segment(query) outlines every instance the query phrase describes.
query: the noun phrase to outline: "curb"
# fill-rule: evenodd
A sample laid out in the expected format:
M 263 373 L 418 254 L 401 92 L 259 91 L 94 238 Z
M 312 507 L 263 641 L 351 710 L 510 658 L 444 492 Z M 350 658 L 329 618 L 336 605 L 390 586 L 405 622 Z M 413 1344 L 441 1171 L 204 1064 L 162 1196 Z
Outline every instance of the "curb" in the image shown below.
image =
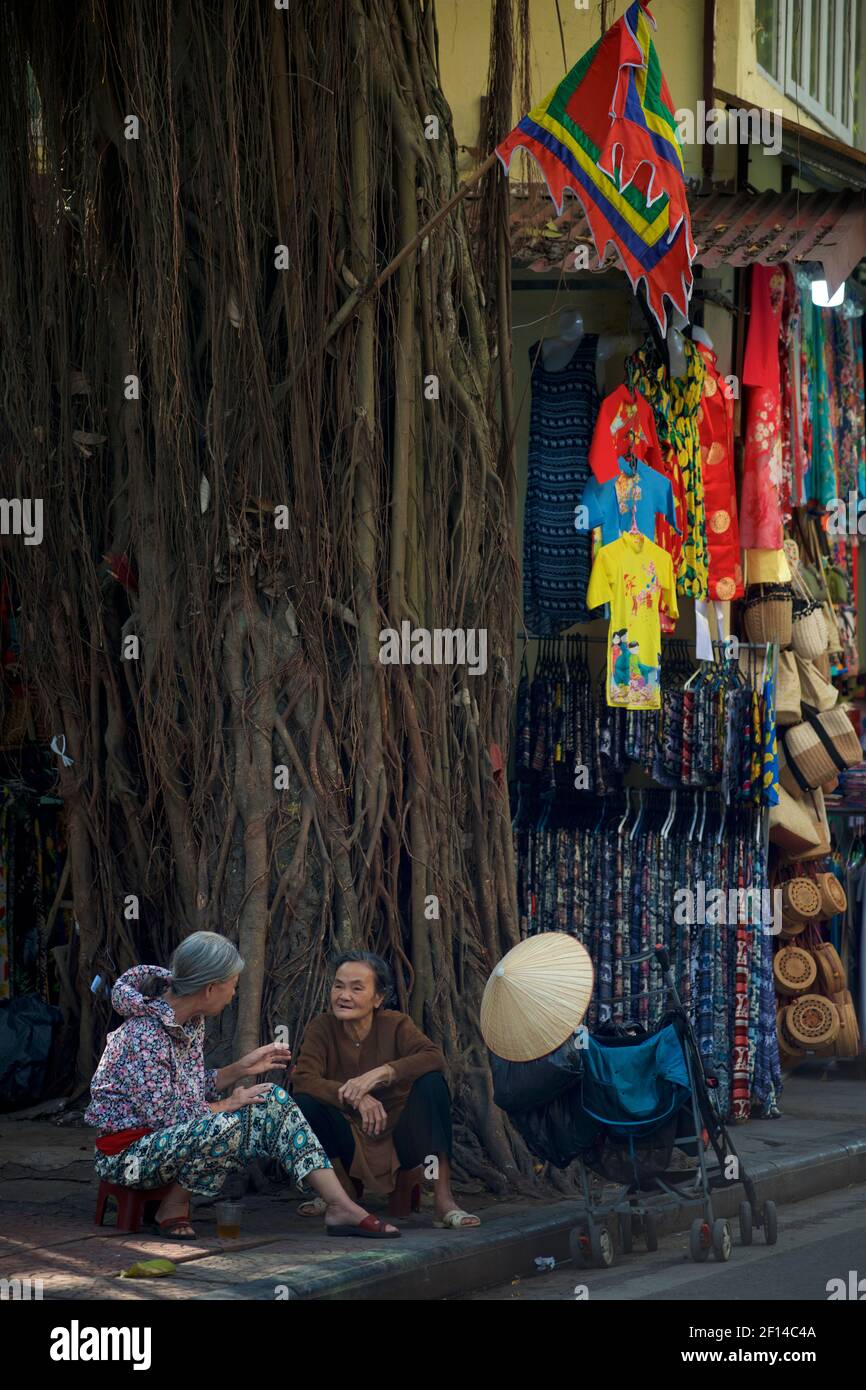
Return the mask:
M 536 1213 L 516 1212 L 491 1219 L 481 1229 L 436 1240 L 435 1251 L 428 1245 L 396 1249 L 400 1243 L 381 1242 L 374 1250 L 353 1251 L 353 1257 L 289 1267 L 284 1275 L 235 1281 L 221 1292 L 188 1293 L 193 1300 L 220 1298 L 274 1301 L 276 1285 L 283 1286 L 282 1298 L 309 1301 L 439 1300 L 535 1273 L 534 1259 L 539 1256 L 552 1256 L 558 1261 L 569 1259 L 569 1234 L 584 1213 L 583 1201 L 565 1200 Z M 742 1159 L 762 1201 L 771 1199 L 780 1206 L 866 1181 L 866 1136 L 854 1131 L 837 1136 L 831 1145 L 809 1154 L 761 1161 Z M 687 1231 L 700 1206 L 694 1200 L 686 1205 L 659 1211 L 658 1232 L 665 1234 Z M 716 1216 L 735 1218 L 744 1192 L 739 1182 L 713 1195 Z M 187 1268 L 194 1279 L 196 1271 L 193 1263 Z

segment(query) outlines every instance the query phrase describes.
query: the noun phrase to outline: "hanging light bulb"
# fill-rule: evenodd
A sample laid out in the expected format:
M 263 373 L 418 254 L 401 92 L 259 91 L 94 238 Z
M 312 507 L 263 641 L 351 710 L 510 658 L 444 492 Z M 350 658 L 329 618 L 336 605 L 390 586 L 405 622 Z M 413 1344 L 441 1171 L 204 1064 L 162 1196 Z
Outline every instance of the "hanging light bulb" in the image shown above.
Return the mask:
M 828 282 L 823 279 L 816 279 L 811 281 L 811 297 L 814 305 L 824 308 L 835 308 L 842 304 L 845 294 L 845 282 L 842 283 L 831 298 L 828 292 Z

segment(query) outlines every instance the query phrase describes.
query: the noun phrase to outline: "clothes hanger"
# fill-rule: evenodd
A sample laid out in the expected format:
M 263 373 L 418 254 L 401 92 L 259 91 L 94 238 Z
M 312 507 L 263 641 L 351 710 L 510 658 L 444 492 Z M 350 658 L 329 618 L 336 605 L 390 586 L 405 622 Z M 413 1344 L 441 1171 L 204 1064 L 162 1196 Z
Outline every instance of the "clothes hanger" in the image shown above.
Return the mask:
M 625 788 L 626 806 L 625 812 L 617 827 L 617 836 L 622 835 L 630 813 L 631 801 L 631 789 Z
M 702 840 L 704 831 L 706 812 L 706 792 L 703 788 L 700 793 L 701 801 L 701 819 L 697 837 L 699 842 Z
M 640 789 L 638 793 L 639 801 L 639 810 L 638 815 L 629 837 L 630 842 L 634 841 L 636 835 L 642 823 L 644 815 L 645 798 L 644 789 Z
M 676 815 L 677 805 L 677 791 L 675 788 L 672 793 L 671 806 L 661 830 L 661 837 L 666 840 L 669 836 Z

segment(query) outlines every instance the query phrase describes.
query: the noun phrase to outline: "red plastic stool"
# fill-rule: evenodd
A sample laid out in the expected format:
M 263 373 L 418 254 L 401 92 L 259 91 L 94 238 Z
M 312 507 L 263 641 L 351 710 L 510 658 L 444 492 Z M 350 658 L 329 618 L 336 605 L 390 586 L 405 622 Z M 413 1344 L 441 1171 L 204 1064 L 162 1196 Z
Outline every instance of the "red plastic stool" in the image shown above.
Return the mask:
M 100 1228 L 104 1223 L 106 1205 L 109 1198 L 114 1198 L 117 1205 L 117 1230 L 138 1234 L 148 1204 L 160 1202 L 169 1192 L 172 1185 L 147 1189 L 125 1186 L 101 1179 L 98 1192 L 95 1217 L 95 1225 Z

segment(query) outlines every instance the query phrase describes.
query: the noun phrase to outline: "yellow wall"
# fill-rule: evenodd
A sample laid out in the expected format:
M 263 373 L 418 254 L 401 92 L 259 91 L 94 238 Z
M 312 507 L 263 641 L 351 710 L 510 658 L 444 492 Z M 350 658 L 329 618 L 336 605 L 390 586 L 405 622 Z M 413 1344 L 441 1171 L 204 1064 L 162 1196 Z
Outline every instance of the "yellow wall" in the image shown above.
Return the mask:
M 486 89 L 492 0 L 436 0 L 443 88 L 452 110 L 458 144 L 475 147 L 479 138 L 480 98 Z M 700 0 L 660 0 L 653 11 L 658 27 L 653 37 L 675 106 L 694 109 L 702 91 L 702 54 L 703 8 Z M 561 80 L 565 72 L 554 0 L 529 0 L 532 47 L 532 104 L 537 103 Z M 572 0 L 559 0 L 568 69 L 600 38 L 598 0 L 591 0 L 588 10 L 576 10 Z M 701 151 L 695 147 L 684 151 L 688 174 L 701 175 Z M 626 11 L 631 0 L 615 0 L 608 12 L 611 23 Z M 523 114 L 515 97 L 513 117 L 514 124 Z M 460 168 L 469 168 L 473 162 L 471 156 L 463 154 Z
M 764 107 L 769 110 L 780 110 L 783 116 L 811 129 L 829 134 L 823 126 L 800 107 L 760 71 L 757 63 L 755 33 L 755 0 L 717 0 L 717 15 L 715 49 L 716 87 L 744 100 L 744 105 Z M 860 0 L 846 0 L 850 4 Z

